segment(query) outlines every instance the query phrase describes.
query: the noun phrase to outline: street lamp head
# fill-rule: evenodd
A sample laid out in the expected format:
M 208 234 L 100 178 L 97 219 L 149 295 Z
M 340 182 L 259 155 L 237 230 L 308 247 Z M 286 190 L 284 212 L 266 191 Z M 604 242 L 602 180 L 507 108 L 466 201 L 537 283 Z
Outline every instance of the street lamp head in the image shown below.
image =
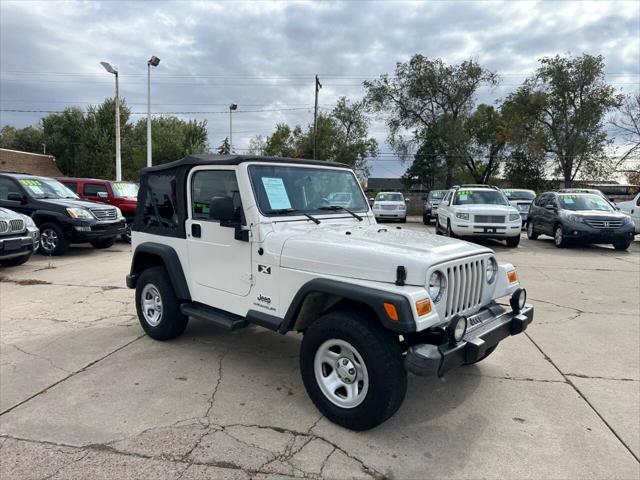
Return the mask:
M 147 61 L 148 65 L 155 67 L 160 63 L 160 59 L 158 57 L 154 56 L 153 56 Z
M 229 109 L 233 111 L 237 110 L 238 105 L 233 103 L 229 105 Z
M 100 62 L 100 64 L 104 67 L 106 71 L 115 75 L 119 74 L 118 73 L 117 67 L 113 66 L 107 62 Z

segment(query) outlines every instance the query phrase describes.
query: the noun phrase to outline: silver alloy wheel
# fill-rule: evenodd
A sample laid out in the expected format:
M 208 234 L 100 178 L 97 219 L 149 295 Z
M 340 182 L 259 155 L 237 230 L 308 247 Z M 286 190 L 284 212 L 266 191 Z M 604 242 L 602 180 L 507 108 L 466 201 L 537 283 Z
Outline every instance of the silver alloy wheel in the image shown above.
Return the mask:
M 157 326 L 161 321 L 163 308 L 162 299 L 156 286 L 148 282 L 144 287 L 141 293 L 141 305 L 144 318 L 149 325 L 153 327 Z
M 556 227 L 555 234 L 554 232 L 554 237 L 555 245 L 558 246 L 562 245 L 563 240 L 563 236 L 562 227 Z
M 348 342 L 338 339 L 330 339 L 323 343 L 316 352 L 314 360 L 314 371 L 317 383 L 325 397 L 337 406 L 346 409 L 355 408 L 363 402 L 367 394 L 369 386 L 369 380 L 367 368 L 359 352 Z
M 45 228 L 40 234 L 40 244 L 43 251 L 47 253 L 52 253 L 57 248 L 59 240 L 58 236 L 56 232 L 53 228 Z

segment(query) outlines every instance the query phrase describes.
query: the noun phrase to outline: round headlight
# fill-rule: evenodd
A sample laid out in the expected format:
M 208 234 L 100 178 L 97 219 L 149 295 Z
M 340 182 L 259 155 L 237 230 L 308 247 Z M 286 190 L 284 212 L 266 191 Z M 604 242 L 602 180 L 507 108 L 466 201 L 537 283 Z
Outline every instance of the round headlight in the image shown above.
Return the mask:
M 497 263 L 495 259 L 496 258 L 491 257 L 488 262 L 487 264 L 486 273 L 486 278 L 487 282 L 491 284 L 495 279 L 497 275 L 498 267 Z
M 448 326 L 449 341 L 452 345 L 459 342 L 463 339 L 467 329 L 467 318 L 463 316 L 455 316 L 450 322 Z
M 442 298 L 446 289 L 446 281 L 444 275 L 440 271 L 436 271 L 431 274 L 429 279 L 428 290 L 429 295 L 432 301 L 435 303 L 439 302 Z

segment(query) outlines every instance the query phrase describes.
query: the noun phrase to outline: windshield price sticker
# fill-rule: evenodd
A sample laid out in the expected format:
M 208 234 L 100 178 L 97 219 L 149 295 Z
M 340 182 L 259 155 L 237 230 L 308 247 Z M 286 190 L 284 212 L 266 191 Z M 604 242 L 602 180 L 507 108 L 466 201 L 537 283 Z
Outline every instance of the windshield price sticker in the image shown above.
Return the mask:
M 38 180 L 24 179 L 23 179 L 19 181 L 24 185 L 30 187 L 38 187 L 43 184 Z
M 283 178 L 262 177 L 262 181 L 271 209 L 276 210 L 287 209 L 292 208 L 290 202 L 288 195 L 283 182 Z

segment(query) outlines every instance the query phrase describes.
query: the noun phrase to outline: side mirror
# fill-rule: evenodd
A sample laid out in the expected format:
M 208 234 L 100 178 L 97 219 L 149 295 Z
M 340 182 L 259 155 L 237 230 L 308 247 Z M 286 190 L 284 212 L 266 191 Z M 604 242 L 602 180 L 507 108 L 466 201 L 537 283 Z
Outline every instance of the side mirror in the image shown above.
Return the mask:
M 218 198 L 212 198 L 210 202 L 209 211 L 209 218 L 213 220 L 218 220 L 222 223 L 227 222 L 231 222 L 239 219 L 233 205 L 233 199 L 226 197 Z
M 410 199 L 409 198 L 405 198 L 405 203 L 410 203 Z
M 108 193 L 106 192 L 97 192 L 97 196 L 102 199 L 107 199 L 108 197 Z
M 552 211 L 556 210 L 556 207 L 555 206 L 551 204 L 547 204 L 546 206 L 545 204 L 545 209 Z
M 7 200 L 12 201 L 16 201 L 21 203 L 25 203 L 25 198 L 22 194 L 15 192 L 9 192 L 7 196 Z
M 372 203 L 376 200 L 373 198 L 369 198 L 369 202 Z

